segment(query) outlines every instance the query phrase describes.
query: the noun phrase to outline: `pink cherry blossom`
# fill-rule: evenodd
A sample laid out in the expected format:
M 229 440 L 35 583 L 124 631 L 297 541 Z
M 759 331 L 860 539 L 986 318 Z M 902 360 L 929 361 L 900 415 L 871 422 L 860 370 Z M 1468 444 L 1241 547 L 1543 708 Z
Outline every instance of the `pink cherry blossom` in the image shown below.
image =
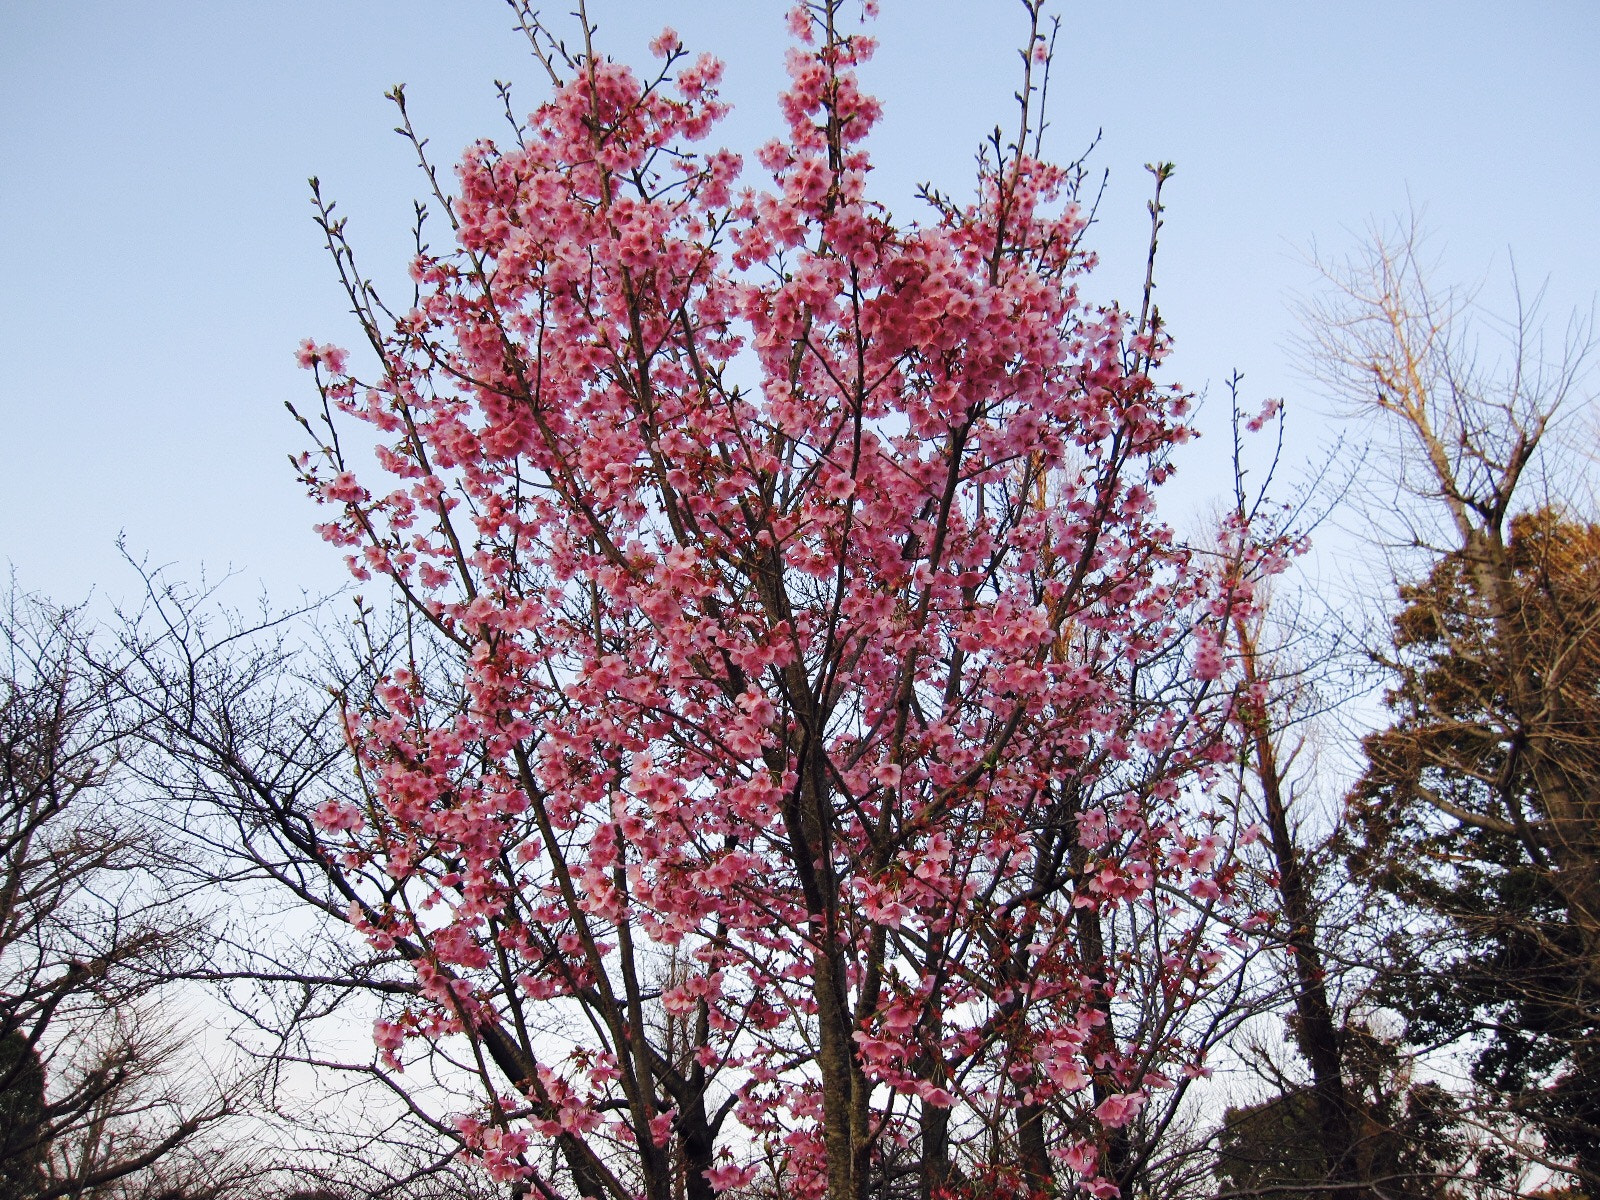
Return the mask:
M 1143 1093 L 1127 1093 L 1109 1096 L 1096 1107 L 1095 1112 L 1102 1123 L 1109 1128 L 1118 1128 L 1131 1122 L 1147 1099 Z
M 724 112 L 715 60 L 688 60 L 670 29 L 653 42 L 657 76 L 602 57 L 579 59 L 515 140 L 474 143 L 455 170 L 452 244 L 411 262 L 417 302 L 385 324 L 355 290 L 380 366 L 370 382 L 347 377 L 345 353 L 307 340 L 298 352 L 336 418 L 372 429 L 376 469 L 344 457 L 348 436 L 299 461 L 357 578 L 385 578 L 409 613 L 404 654 L 343 719 L 368 807 L 323 803 L 314 819 L 348 869 L 354 927 L 411 966 L 416 992 L 374 1034 L 391 1066 L 408 1037 L 457 1041 L 482 1068 L 483 1110 L 459 1126 L 473 1156 L 541 1195 L 667 1196 L 740 1189 L 776 1170 L 795 1197 L 857 1195 L 850 1174 L 943 1112 L 957 1129 L 1047 1105 L 1056 1157 L 1104 1196 L 1097 1146 L 1199 1055 L 1231 897 L 1234 816 L 1218 798 L 1240 737 L 1224 636 L 1292 552 L 1291 540 L 1232 517 L 1202 553 L 1163 524 L 1161 494 L 1189 428 L 1190 397 L 1154 378 L 1169 350 L 1164 328 L 1086 299 L 1088 221 L 1071 172 L 1017 147 L 983 157 L 975 196 L 904 223 L 871 196 L 871 140 L 883 114 L 856 75 L 874 44 L 815 6 L 792 7 L 782 133 L 755 156 L 764 178 L 706 140 Z M 1042 1188 L 1002 1161 L 968 1164 L 984 1195 L 1023 1196 Z M 872 1143 L 860 1145 L 849 1096 L 870 1096 Z M 1135 985 L 1158 989 L 1143 1010 L 1127 996 Z M 1036 22 L 1023 47 L 1049 57 Z

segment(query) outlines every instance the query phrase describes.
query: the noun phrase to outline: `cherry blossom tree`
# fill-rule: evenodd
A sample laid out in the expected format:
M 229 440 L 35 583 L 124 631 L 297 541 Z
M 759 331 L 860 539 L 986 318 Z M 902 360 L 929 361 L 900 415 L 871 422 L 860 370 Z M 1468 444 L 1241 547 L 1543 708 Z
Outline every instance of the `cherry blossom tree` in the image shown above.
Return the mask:
M 300 469 L 358 579 L 385 578 L 410 616 L 409 648 L 371 693 L 341 698 L 360 787 L 317 813 L 352 896 L 351 923 L 414 966 L 418 989 L 374 1031 L 384 1059 L 399 1066 L 414 1041 L 463 1040 L 484 1101 L 459 1127 L 490 1172 L 537 1196 L 685 1198 L 1114 1194 L 1138 1177 L 1216 1034 L 1238 829 L 1208 785 L 1237 752 L 1228 634 L 1287 551 L 1234 518 L 1206 554 L 1181 544 L 1155 510 L 1192 398 L 1152 378 L 1168 347 L 1147 277 L 1139 312 L 1087 303 L 1081 172 L 1042 157 L 1040 107 L 1051 56 L 1042 0 L 1028 0 L 1018 125 L 986 146 L 970 203 L 927 188 L 928 220 L 901 223 L 869 195 L 869 143 L 880 109 L 856 78 L 874 46 L 832 0 L 791 9 L 783 135 L 758 150 L 759 173 L 705 142 L 722 113 L 718 63 L 661 34 L 648 76 L 603 56 L 580 3 L 581 48 L 569 49 L 516 4 L 553 93 L 507 143 L 469 147 L 451 193 L 422 158 L 452 245 L 436 254 L 418 237 L 413 306 L 391 312 L 357 268 L 341 220 L 317 192 L 318 214 L 375 364 L 365 379 L 342 348 L 305 342 L 323 405 Z M 349 448 L 352 419 L 379 432 L 376 471 Z

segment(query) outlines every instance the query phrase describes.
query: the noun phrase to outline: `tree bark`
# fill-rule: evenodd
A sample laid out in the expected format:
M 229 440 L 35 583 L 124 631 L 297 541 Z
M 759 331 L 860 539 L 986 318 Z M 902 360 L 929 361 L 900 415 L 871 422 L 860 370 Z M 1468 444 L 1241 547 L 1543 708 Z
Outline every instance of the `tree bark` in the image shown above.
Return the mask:
M 1372 1194 L 1364 1184 L 1358 1154 L 1361 1120 L 1345 1082 L 1339 1029 L 1327 993 L 1325 966 L 1317 938 L 1313 898 L 1300 852 L 1289 824 L 1282 772 L 1264 711 L 1251 714 L 1249 725 L 1250 749 L 1262 794 L 1276 874 L 1280 913 L 1294 965 L 1295 1040 L 1312 1073 L 1312 1095 L 1331 1200 L 1349 1196 L 1364 1200 Z M 1247 687 L 1261 682 L 1254 635 L 1241 622 L 1237 626 Z

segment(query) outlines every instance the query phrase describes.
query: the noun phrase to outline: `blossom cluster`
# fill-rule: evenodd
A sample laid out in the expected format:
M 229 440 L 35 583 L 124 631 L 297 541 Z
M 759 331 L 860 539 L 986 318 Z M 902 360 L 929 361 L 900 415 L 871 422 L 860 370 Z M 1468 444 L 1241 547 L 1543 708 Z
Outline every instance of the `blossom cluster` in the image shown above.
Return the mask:
M 344 855 L 388 881 L 352 917 L 379 946 L 415 946 L 415 1000 L 375 1030 L 384 1061 L 399 1066 L 408 1039 L 464 1036 L 488 1047 L 515 1096 L 462 1121 L 463 1138 L 500 1178 L 533 1178 L 554 1149 L 576 1187 L 655 1196 L 674 1170 L 690 1170 L 692 1196 L 741 1191 L 775 1164 L 793 1197 L 828 1195 L 843 1171 L 929 1139 L 944 1119 L 1000 1128 L 1045 1110 L 1056 1146 L 1050 1163 L 1107 1196 L 1110 1147 L 1153 1096 L 1204 1069 L 1178 1018 L 1214 981 L 1213 913 L 1232 902 L 1231 827 L 1207 791 L 1232 754 L 1227 632 L 1254 604 L 1254 580 L 1280 562 L 1236 527 L 1229 554 L 1197 556 L 1159 520 L 1154 499 L 1190 429 L 1186 394 L 1155 382 L 1165 335 L 1082 297 L 1086 216 L 1072 201 L 1072 174 L 1017 147 L 988 161 L 971 205 L 941 204 L 928 224 L 899 224 L 870 197 L 868 140 L 882 113 L 856 76 L 874 45 L 798 5 L 781 109 L 787 132 L 756 155 L 766 180 L 746 187 L 740 157 L 701 146 L 722 113 L 718 65 L 662 34 L 654 79 L 602 58 L 583 59 L 510 147 L 479 141 L 458 166 L 452 249 L 414 260 L 417 306 L 371 334 L 382 355 L 372 383 L 357 380 L 342 350 L 307 342 L 300 353 L 334 408 L 377 429 L 383 482 L 361 479 L 335 446 L 302 467 L 358 577 L 387 576 L 413 609 L 423 644 L 346 718 L 370 805 L 324 804 L 316 820 Z M 1125 1014 L 1130 979 L 1154 969 L 1164 1017 Z M 869 1097 L 866 1136 L 850 1097 Z

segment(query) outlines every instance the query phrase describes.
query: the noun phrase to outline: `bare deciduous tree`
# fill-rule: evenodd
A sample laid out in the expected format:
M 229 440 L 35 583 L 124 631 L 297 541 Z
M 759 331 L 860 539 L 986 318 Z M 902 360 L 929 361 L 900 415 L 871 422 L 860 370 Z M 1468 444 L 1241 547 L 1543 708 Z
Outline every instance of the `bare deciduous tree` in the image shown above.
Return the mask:
M 123 742 L 109 718 L 108 697 L 86 667 L 77 617 L 11 591 L 0 614 L 0 1048 L 0 1099 L 10 1124 L 0 1148 L 0 1176 L 11 1195 L 30 1198 L 138 1195 L 159 1184 L 168 1190 L 181 1175 L 184 1195 L 218 1194 L 239 1164 L 210 1138 L 237 1107 L 238 1082 L 203 1066 L 184 1044 L 188 1035 L 173 1003 L 173 982 L 190 972 L 204 950 L 205 917 L 171 870 L 171 846 L 123 800 Z

